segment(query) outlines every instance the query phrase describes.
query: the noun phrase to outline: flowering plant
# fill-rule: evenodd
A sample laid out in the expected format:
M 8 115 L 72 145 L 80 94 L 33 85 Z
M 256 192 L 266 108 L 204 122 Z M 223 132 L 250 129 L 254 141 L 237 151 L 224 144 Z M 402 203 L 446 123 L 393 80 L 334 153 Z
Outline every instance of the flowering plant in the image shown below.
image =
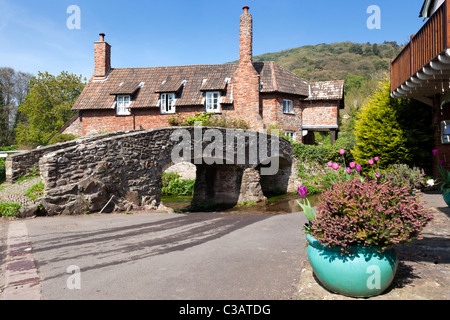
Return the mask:
M 371 174 L 367 177 L 361 176 L 362 166 L 353 162 L 345 169 L 348 175 L 343 178 L 339 177 L 333 184 L 333 188 L 323 191 L 316 213 L 307 202 L 298 203 L 303 209 L 309 221 L 305 226 L 305 232 L 311 235 L 323 245 L 331 247 L 340 246 L 345 253 L 351 245 L 379 246 L 383 249 L 396 244 L 408 242 L 419 237 L 422 230 L 432 218 L 416 197 L 412 197 L 407 187 L 397 184 L 390 180 L 385 180 L 378 170 L 379 156 L 367 161 L 371 168 Z M 307 196 L 307 188 L 299 187 L 299 194 L 303 199 Z M 339 164 L 329 162 L 328 166 L 336 171 L 339 170 Z M 340 150 L 341 155 L 345 155 L 345 150 Z M 344 168 L 346 167 L 344 158 Z
M 309 221 L 309 223 L 305 224 L 305 229 L 308 233 L 310 230 L 310 226 L 315 217 L 316 214 L 309 201 L 306 197 L 308 192 L 307 187 L 303 186 L 302 186 L 298 188 L 298 193 L 303 200 L 303 204 L 299 201 L 297 201 L 297 202 L 303 210 L 303 211 L 305 215 Z
M 330 247 L 339 246 L 346 252 L 350 246 L 359 244 L 366 246 L 379 246 L 383 249 L 392 245 L 409 242 L 414 239 L 418 238 L 423 228 L 432 218 L 415 196 L 410 196 L 407 188 L 394 185 L 390 181 L 380 182 L 374 179 L 362 181 L 358 179 L 353 179 L 336 183 L 333 188 L 325 191 L 322 195 L 315 218 L 309 228 L 309 233 L 322 244 Z

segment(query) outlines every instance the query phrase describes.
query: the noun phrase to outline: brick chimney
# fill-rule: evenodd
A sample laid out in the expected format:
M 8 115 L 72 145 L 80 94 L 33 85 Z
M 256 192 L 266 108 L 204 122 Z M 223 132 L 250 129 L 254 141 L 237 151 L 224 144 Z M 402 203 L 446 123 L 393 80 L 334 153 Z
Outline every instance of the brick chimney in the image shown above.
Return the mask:
M 100 35 L 100 41 L 94 42 L 95 50 L 95 61 L 94 78 L 106 78 L 111 70 L 111 47 L 104 39 L 106 34 L 102 33 Z
M 239 64 L 234 77 L 234 92 L 233 97 L 236 115 L 240 118 L 247 120 L 251 126 L 252 129 L 262 129 L 263 127 L 262 119 L 260 113 L 260 97 L 259 93 L 260 81 L 260 77 L 253 65 L 253 52 L 252 48 L 253 38 L 253 21 L 252 16 L 248 13 L 250 7 L 246 6 L 243 8 L 244 12 L 240 17 L 239 52 Z

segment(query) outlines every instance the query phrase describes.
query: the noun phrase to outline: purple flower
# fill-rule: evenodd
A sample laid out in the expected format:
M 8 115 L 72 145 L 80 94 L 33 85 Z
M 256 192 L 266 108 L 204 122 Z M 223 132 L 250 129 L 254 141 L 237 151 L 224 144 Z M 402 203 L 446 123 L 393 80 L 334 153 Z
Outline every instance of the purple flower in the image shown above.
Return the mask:
M 437 156 L 439 152 L 437 151 L 439 150 L 436 149 L 432 150 L 433 155 L 436 156 Z
M 362 169 L 361 165 L 357 164 L 356 167 L 356 169 L 359 173 Z
M 376 177 L 378 180 L 381 176 L 379 172 L 377 170 L 376 172 Z
M 332 166 L 332 167 L 334 170 L 338 170 L 339 168 L 339 164 L 338 163 L 334 163 Z
M 354 162 L 352 162 L 349 164 L 351 169 L 354 169 L 356 167 L 356 163 Z
M 342 149 L 339 151 L 340 155 L 344 155 L 345 154 L 345 150 L 343 149 Z
M 375 160 L 372 159 L 368 160 L 369 165 L 374 165 L 374 161 Z
M 298 193 L 300 197 L 305 198 L 307 195 L 307 187 L 303 186 L 302 186 L 298 188 Z
M 440 160 L 440 164 L 442 167 L 445 163 L 445 161 L 444 160 Z
M 347 167 L 346 170 L 349 175 L 351 174 L 351 168 Z

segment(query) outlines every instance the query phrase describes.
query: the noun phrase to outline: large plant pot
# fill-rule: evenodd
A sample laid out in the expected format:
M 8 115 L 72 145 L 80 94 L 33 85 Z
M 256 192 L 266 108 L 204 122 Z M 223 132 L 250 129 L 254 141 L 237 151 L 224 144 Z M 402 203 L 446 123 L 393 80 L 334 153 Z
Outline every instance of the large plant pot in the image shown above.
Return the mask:
M 351 254 L 341 254 L 341 247 L 328 247 L 321 245 L 312 235 L 307 235 L 308 245 L 307 253 L 310 263 L 317 278 L 323 286 L 332 292 L 352 297 L 369 297 L 382 294 L 390 285 L 394 278 L 398 265 L 398 258 L 395 249 L 388 249 L 379 254 L 379 247 L 373 247 L 355 246 L 351 248 Z
M 449 207 L 450 205 L 450 193 L 445 194 L 444 192 L 443 196 L 444 200 Z

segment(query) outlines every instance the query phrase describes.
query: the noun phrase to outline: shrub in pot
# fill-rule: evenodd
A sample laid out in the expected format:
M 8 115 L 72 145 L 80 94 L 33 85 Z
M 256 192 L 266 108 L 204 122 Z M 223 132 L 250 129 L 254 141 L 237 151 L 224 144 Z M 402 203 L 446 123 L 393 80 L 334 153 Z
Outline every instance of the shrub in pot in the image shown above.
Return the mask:
M 420 233 L 432 217 L 419 201 L 418 197 L 411 196 L 407 188 L 394 184 L 390 180 L 382 182 L 374 179 L 354 179 L 336 182 L 331 189 L 324 191 L 314 216 L 309 215 L 310 223 L 306 225 L 308 245 L 308 256 L 315 274 L 321 284 L 331 291 L 352 297 L 368 297 L 381 294 L 389 287 L 396 273 L 398 261 L 394 246 L 409 242 L 420 237 Z

